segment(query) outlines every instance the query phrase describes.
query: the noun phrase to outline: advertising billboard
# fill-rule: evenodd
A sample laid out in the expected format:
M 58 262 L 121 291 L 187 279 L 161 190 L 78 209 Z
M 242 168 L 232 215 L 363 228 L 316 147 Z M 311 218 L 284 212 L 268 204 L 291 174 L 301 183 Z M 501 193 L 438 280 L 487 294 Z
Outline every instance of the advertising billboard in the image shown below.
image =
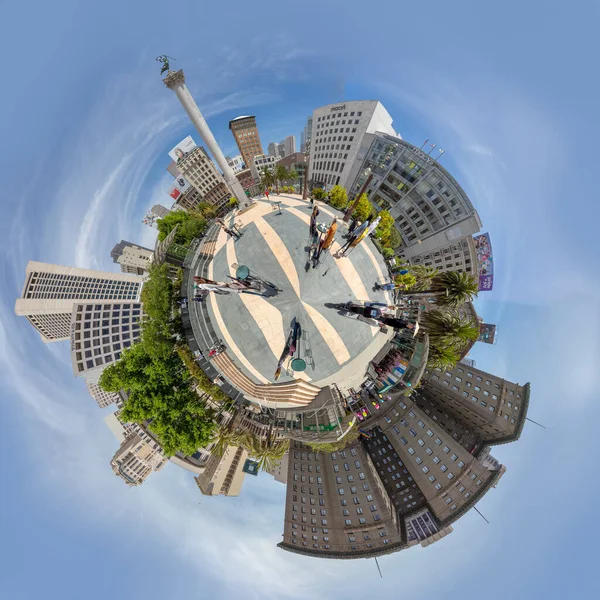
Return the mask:
M 496 325 L 494 324 L 480 323 L 480 333 L 477 341 L 486 342 L 484 343 L 494 344 L 496 339 Z
M 190 185 L 188 181 L 181 175 L 178 175 L 174 180 L 169 192 L 170 197 L 176 200 L 184 193 L 189 189 Z
M 196 145 L 191 136 L 188 136 L 180 142 L 169 152 L 169 156 L 173 161 L 177 163 L 179 159 L 183 158 L 186 154 L 196 148 Z
M 479 275 L 479 291 L 483 291 L 492 290 L 493 286 L 493 261 L 491 245 L 489 234 L 485 233 L 474 237 Z

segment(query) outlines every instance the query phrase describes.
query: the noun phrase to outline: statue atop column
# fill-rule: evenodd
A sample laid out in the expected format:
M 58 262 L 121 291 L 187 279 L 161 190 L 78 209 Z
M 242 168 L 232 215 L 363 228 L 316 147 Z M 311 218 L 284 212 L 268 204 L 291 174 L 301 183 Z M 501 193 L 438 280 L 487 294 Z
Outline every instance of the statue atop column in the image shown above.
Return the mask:
M 175 59 L 166 55 L 161 55 L 156 58 L 156 61 L 163 63 L 161 69 L 160 73 L 161 75 L 165 73 L 170 71 L 170 60 L 177 60 Z

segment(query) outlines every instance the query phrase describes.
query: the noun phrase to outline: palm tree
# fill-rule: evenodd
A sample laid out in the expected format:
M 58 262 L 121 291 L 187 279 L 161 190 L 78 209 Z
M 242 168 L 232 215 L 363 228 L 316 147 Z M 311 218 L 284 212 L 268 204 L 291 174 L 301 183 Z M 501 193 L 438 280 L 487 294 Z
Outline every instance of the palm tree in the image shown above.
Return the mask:
M 430 344 L 427 365 L 428 369 L 446 369 L 454 367 L 460 359 L 460 355 L 450 348 L 442 347 L 437 347 Z
M 214 444 L 211 452 L 220 457 L 224 454 L 228 446 L 237 446 L 244 445 L 245 440 L 245 436 L 240 432 L 233 430 L 230 422 L 228 425 L 216 428 L 211 437 L 210 442 Z
M 287 169 L 282 165 L 276 165 L 274 175 L 276 186 L 276 194 L 279 195 L 279 183 L 287 180 L 289 176 Z
M 250 436 L 244 445 L 250 456 L 256 459 L 259 466 L 263 471 L 268 471 L 272 469 L 278 461 L 280 461 L 288 450 L 291 442 L 287 439 L 279 440 L 274 440 L 270 431 L 265 440 L 256 436 Z
M 273 174 L 268 167 L 263 167 L 261 174 L 261 185 L 266 189 L 272 187 L 275 183 Z
M 420 324 L 429 335 L 430 347 L 434 348 L 434 352 L 444 349 L 459 353 L 468 345 L 470 341 L 476 341 L 479 335 L 479 325 L 467 316 L 459 314 L 456 310 L 449 308 L 444 308 L 440 309 L 436 309 L 423 313 L 420 319 Z
M 415 276 L 416 282 L 412 288 L 413 290 L 424 291 L 429 289 L 431 285 L 431 280 L 438 274 L 438 270 L 430 266 L 417 265 L 413 266 L 407 266 L 411 274 Z
M 443 306 L 456 308 L 478 296 L 478 282 L 476 277 L 468 273 L 455 271 L 445 271 L 447 272 L 438 273 L 430 277 L 429 285 L 426 291 L 415 291 L 405 292 L 404 295 L 419 295 L 423 297 L 434 297 L 437 303 Z
M 292 168 L 288 172 L 288 180 L 294 184 L 299 178 L 298 174 L 296 170 Z

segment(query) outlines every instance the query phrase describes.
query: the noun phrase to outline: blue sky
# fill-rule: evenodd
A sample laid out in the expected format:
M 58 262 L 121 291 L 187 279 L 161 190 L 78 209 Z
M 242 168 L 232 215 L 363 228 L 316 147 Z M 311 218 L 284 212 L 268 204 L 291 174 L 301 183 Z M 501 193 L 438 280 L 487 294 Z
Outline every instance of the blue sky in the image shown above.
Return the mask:
M 599 530 L 595 508 L 600 488 L 596 477 L 600 309 L 597 160 L 598 109 L 597 44 L 598 3 L 431 1 L 425 5 L 405 1 L 284 3 L 266 0 L 254 5 L 232 0 L 226 4 L 56 1 L 51 3 L 1 3 L 0 42 L 5 67 L 1 109 L 0 179 L 2 266 L 0 341 L 2 412 L 0 440 L 2 447 L 0 596 L 8 598 L 182 598 L 362 598 L 367 595 L 406 596 L 417 600 L 465 598 L 465 583 L 482 583 L 487 598 L 590 598 L 600 595 L 593 564 Z M 351 99 L 381 99 L 405 140 L 418 144 L 429 138 L 447 151 L 442 160 L 469 194 L 491 236 L 495 254 L 495 289 L 478 300 L 479 314 L 500 327 L 496 346 L 479 345 L 473 353 L 479 367 L 533 387 L 529 416 L 547 425 L 546 431 L 528 424 L 519 443 L 498 447 L 493 454 L 508 467 L 506 475 L 478 506 L 491 522 L 488 526 L 473 510 L 456 524 L 454 533 L 433 546 L 381 558 L 382 581 L 373 562 L 326 562 L 294 556 L 276 549 L 282 530 L 284 487 L 265 475 L 246 480 L 241 498 L 201 498 L 191 475 L 170 465 L 138 489 L 127 489 L 107 465 L 117 444 L 81 380 L 73 379 L 66 344 L 44 345 L 26 321 L 13 315 L 28 259 L 113 270 L 109 250 L 122 238 L 151 244 L 152 232 L 140 223 L 145 210 L 159 200 L 166 204 L 168 149 L 192 131 L 173 94 L 162 85 L 154 58 L 163 52 L 175 57 L 224 152 L 235 151 L 227 120 L 240 114 L 256 114 L 263 144 L 300 132 L 313 107 Z

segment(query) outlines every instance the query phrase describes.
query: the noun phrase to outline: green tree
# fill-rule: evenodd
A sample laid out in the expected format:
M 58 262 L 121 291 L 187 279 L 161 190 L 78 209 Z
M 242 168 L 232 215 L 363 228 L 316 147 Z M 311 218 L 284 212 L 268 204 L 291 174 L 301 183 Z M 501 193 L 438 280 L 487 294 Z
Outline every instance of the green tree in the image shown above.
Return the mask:
M 274 175 L 276 187 L 276 194 L 279 195 L 279 184 L 286 181 L 289 177 L 288 170 L 282 164 L 276 165 Z
M 207 224 L 205 218 L 197 214 L 192 214 L 181 210 L 177 210 L 170 213 L 163 218 L 158 220 L 157 223 L 159 233 L 158 236 L 159 241 L 163 241 L 176 225 L 179 225 L 173 242 L 186 247 L 195 237 L 200 237 L 206 228 Z
M 355 427 L 350 431 L 338 442 L 319 443 L 313 443 L 309 442 L 306 444 L 316 452 L 327 454 L 340 451 L 344 449 L 358 439 L 360 433 L 357 427 Z
M 299 177 L 297 172 L 295 169 L 291 168 L 288 172 L 288 181 L 292 182 L 296 182 L 297 181 Z
M 389 236 L 387 240 L 386 246 L 395 249 L 402 245 L 402 239 L 396 227 L 392 226 L 389 232 Z
M 373 210 L 373 208 L 366 194 L 364 192 L 360 197 L 353 213 L 352 214 L 352 219 L 357 219 L 362 222 L 369 218 Z
M 394 278 L 395 283 L 398 285 L 404 286 L 405 289 L 410 289 L 415 285 L 416 281 L 416 277 L 410 273 L 404 274 L 397 274 Z
M 312 189 L 312 194 L 315 199 L 318 200 L 322 200 L 325 196 L 325 192 L 323 188 L 317 188 L 319 187 Z
M 384 246 L 389 246 L 389 242 L 392 234 L 391 231 L 394 227 L 394 220 L 390 213 L 386 209 L 379 212 L 380 221 L 375 231 L 375 237 L 381 241 Z
M 472 341 L 478 340 L 479 332 L 479 324 L 460 313 L 456 309 L 450 308 L 438 308 L 422 313 L 419 323 L 429 335 L 430 346 L 436 351 L 443 349 L 450 350 L 460 354 L 468 345 Z
M 409 270 L 416 278 L 416 282 L 412 289 L 422 291 L 429 289 L 431 285 L 431 279 L 438 274 L 438 270 L 431 266 L 417 265 L 412 266 L 408 266 Z
M 216 215 L 216 211 L 215 207 L 211 204 L 206 202 L 200 202 L 197 206 L 194 212 L 198 214 L 205 219 L 213 219 Z
M 348 197 L 346 189 L 343 186 L 335 185 L 332 189 L 329 194 L 330 200 L 330 204 L 335 208 L 339 210 L 346 208 L 348 201 Z
M 460 359 L 460 355 L 456 351 L 451 348 L 443 347 L 430 346 L 427 363 L 427 367 L 430 369 L 448 369 L 454 367 Z
M 437 304 L 449 307 L 458 307 L 462 305 L 466 302 L 472 301 L 478 294 L 478 281 L 476 277 L 467 273 L 456 271 L 445 271 L 430 278 L 429 283 L 429 287 L 425 291 L 417 290 L 406 293 L 409 294 L 416 294 L 426 297 L 434 297 Z
M 233 197 L 232 196 L 229 200 L 229 206 L 232 208 L 234 208 L 239 205 L 237 198 Z
M 261 185 L 266 189 L 270 188 L 274 185 L 275 181 L 274 175 L 269 168 L 263 166 L 260 176 L 261 181 Z
M 289 448 L 290 444 L 289 439 L 275 440 L 269 435 L 266 440 L 256 436 L 250 435 L 242 445 L 248 452 L 250 456 L 256 460 L 261 470 L 266 471 L 272 470 L 276 463 L 281 460 Z
M 389 259 L 393 258 L 395 254 L 394 250 L 392 248 L 388 247 L 383 247 L 383 249 L 382 253 L 384 257 L 384 258 Z

